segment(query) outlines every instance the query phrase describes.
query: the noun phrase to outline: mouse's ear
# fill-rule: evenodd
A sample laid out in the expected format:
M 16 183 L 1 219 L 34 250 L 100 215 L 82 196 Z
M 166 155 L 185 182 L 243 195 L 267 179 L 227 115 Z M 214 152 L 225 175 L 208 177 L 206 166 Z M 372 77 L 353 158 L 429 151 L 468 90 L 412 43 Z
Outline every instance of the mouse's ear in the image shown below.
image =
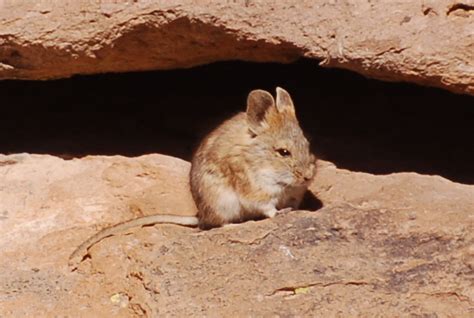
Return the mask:
M 287 113 L 291 115 L 295 116 L 295 110 L 293 102 L 289 93 L 285 90 L 283 88 L 277 87 L 276 90 L 276 107 L 279 113 Z
M 273 109 L 275 109 L 275 103 L 274 99 L 271 94 L 266 91 L 262 90 L 254 90 L 249 93 L 247 100 L 247 108 L 246 113 L 248 122 L 251 130 L 256 133 L 263 128 L 268 127 L 267 118 L 268 113 Z

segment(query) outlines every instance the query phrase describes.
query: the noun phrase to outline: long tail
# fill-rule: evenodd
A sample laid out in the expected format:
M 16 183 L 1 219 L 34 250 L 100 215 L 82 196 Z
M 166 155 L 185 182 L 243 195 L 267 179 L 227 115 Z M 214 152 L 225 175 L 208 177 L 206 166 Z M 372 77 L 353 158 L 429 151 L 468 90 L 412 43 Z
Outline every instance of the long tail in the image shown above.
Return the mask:
M 77 263 L 78 265 L 88 253 L 89 248 L 98 242 L 107 237 L 117 234 L 130 228 L 134 227 L 164 223 L 168 223 L 192 227 L 196 227 L 198 224 L 198 218 L 194 216 L 161 215 L 150 215 L 127 221 L 105 228 L 89 238 L 78 247 L 69 257 L 69 265 L 74 271 L 77 267 Z

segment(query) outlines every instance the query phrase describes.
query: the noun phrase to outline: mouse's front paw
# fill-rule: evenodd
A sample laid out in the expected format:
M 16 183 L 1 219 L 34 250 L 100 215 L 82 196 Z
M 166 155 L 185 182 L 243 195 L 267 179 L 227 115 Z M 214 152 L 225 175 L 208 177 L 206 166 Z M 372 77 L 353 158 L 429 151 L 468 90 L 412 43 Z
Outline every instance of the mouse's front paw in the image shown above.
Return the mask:
M 286 208 L 278 210 L 274 208 L 272 209 L 267 210 L 263 213 L 269 218 L 271 218 L 275 216 L 276 215 L 284 214 L 289 212 L 293 210 L 291 207 L 287 207 L 289 208 Z

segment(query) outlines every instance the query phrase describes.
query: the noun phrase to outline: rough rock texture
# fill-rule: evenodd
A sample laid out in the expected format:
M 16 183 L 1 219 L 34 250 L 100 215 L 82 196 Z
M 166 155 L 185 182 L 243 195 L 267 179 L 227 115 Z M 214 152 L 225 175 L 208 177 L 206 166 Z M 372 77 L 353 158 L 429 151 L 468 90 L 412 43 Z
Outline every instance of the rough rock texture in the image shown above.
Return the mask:
M 370 77 L 388 80 L 407 81 L 446 88 L 452 91 L 474 94 L 474 2 L 469 0 L 379 1 L 353 0 L 312 1 L 290 0 L 275 1 L 251 0 L 200 1 L 180 0 L 157 1 L 137 0 L 92 1 L 86 0 L 56 1 L 0 0 L 0 78 L 43 79 L 66 77 L 76 74 L 178 68 L 225 60 L 267 61 L 288 62 L 304 57 L 321 60 L 324 66 L 350 69 Z
M 453 183 L 440 177 L 406 173 L 378 176 L 341 170 L 326 162 L 321 162 L 318 177 L 311 189 L 325 206 L 316 212 L 297 211 L 268 220 L 246 223 L 205 232 L 172 225 L 137 228 L 123 234 L 105 239 L 90 249 L 90 256 L 72 273 L 66 265 L 69 253 L 83 240 L 103 226 L 144 214 L 159 213 L 193 214 L 195 210 L 187 185 L 188 162 L 160 155 L 149 155 L 136 158 L 114 157 L 90 157 L 66 161 L 55 157 L 23 154 L 0 157 L 0 317 L 22 317 L 71 316 L 75 317 L 194 316 L 251 316 L 388 317 L 468 317 L 474 315 L 474 187 Z

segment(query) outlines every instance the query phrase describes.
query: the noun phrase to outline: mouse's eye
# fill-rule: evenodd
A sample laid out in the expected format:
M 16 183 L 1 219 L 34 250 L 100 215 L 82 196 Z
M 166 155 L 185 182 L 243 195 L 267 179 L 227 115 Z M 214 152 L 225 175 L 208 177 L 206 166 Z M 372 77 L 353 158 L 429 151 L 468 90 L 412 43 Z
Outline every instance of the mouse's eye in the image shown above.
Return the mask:
M 285 157 L 291 156 L 291 152 L 284 148 L 280 148 L 276 150 L 280 156 Z

